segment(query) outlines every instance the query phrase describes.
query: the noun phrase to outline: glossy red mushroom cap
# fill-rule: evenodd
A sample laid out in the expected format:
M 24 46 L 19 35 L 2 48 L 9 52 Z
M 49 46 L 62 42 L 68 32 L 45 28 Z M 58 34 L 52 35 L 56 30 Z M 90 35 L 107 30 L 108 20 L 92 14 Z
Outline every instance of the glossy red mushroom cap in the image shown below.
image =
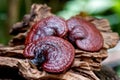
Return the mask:
M 78 47 L 79 48 L 86 51 L 96 51 L 100 50 L 103 46 L 103 39 L 102 35 L 101 35 L 99 30 L 97 30 L 97 28 L 91 23 L 83 19 L 76 17 L 72 17 L 74 18 L 70 18 L 67 22 L 67 24 L 69 31 L 69 40 L 74 43 L 76 43 L 76 44 Z
M 49 16 L 51 17 L 44 18 L 42 19 L 38 22 L 33 25 L 26 38 L 25 44 L 27 44 L 36 40 L 42 37 L 49 36 L 53 36 L 64 37 L 66 34 L 68 30 L 67 26 L 66 25 L 66 21 L 62 18 L 55 16 Z
M 38 40 L 26 45 L 26 47 L 24 51 L 24 53 L 25 57 L 34 59 L 31 61 L 36 64 L 41 65 L 41 66 L 43 69 L 44 70 L 48 72 L 54 73 L 58 73 L 66 71 L 69 67 L 70 68 L 71 65 L 74 59 L 75 53 L 74 46 L 73 48 L 72 44 L 67 41 L 63 39 L 58 37 L 49 36 L 42 38 L 38 39 Z M 43 60 L 42 64 L 41 61 L 41 60 Z

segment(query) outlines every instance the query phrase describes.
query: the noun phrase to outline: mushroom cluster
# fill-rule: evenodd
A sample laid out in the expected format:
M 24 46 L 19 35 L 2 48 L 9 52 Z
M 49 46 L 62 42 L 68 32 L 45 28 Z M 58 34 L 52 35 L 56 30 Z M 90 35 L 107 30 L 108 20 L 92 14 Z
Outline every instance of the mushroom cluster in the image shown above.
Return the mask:
M 30 14 L 25 15 L 22 21 L 15 24 L 13 26 L 10 32 L 11 35 L 15 35 L 11 40 L 9 43 L 9 46 L 21 46 L 19 45 L 26 46 L 21 48 L 17 47 L 14 47 L 10 49 L 12 50 L 7 50 L 5 54 L 9 52 L 13 53 L 14 56 L 14 52 L 18 52 L 17 56 L 18 55 L 21 55 L 29 59 L 23 61 L 21 60 L 17 60 L 15 61 L 17 62 L 12 64 L 15 65 L 19 68 L 20 73 L 27 79 L 41 79 L 47 77 L 56 77 L 61 79 L 70 80 L 99 80 L 99 78 L 95 75 L 93 71 L 99 71 L 101 68 L 101 63 L 107 56 L 107 49 L 114 47 L 117 43 L 119 39 L 118 34 L 111 31 L 109 23 L 106 19 L 99 19 L 89 16 L 81 17 L 83 16 L 78 15 L 66 20 L 55 15 L 50 12 L 50 8 L 46 5 L 33 4 L 31 8 L 31 10 Z M 20 52 L 17 48 L 22 49 Z M 59 74 L 53 74 L 55 73 L 61 73 Z
M 91 52 L 98 51 L 103 47 L 103 38 L 98 29 L 91 23 L 83 19 L 76 17 L 70 18 L 70 19 L 66 21 L 63 19 L 59 17 L 55 16 L 50 16 L 46 18 L 44 18 L 34 24 L 31 28 L 27 35 L 25 43 L 26 45 L 24 52 L 25 57 L 34 59 L 31 62 L 37 65 L 42 66 L 42 69 L 48 72 L 55 73 L 65 72 L 70 66 L 73 62 L 75 53 L 75 49 L 74 44 L 74 42 L 76 46 L 77 44 L 77 48 L 80 49 L 87 51 L 93 51 Z M 73 45 L 71 44 L 72 42 L 73 44 Z

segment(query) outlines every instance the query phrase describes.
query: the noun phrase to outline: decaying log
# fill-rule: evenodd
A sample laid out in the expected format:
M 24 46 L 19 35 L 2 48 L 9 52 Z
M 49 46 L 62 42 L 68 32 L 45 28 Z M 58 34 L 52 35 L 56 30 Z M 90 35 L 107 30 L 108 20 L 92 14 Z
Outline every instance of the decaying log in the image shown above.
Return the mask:
M 27 32 L 23 33 L 20 33 L 14 37 L 9 41 L 9 46 L 15 46 L 20 45 L 24 45 L 25 41 L 25 39 Z
M 76 49 L 76 53 L 75 58 L 80 59 L 78 60 L 83 61 L 88 62 L 88 63 L 90 66 L 92 70 L 96 70 L 99 71 L 101 66 L 101 64 L 100 64 L 107 56 L 107 50 L 105 49 L 103 49 L 98 52 L 89 52 L 83 51 Z
M 24 45 L 21 45 L 13 47 L 5 46 L 0 47 L 0 56 L 9 57 L 15 57 L 20 58 L 24 58 L 23 53 Z
M 74 69 L 74 71 L 70 70 L 68 72 L 61 74 L 51 74 L 44 71 L 39 71 L 35 66 L 31 64 L 29 60 L 25 59 L 20 59 L 5 57 L 0 57 L 0 66 L 7 66 L 13 68 L 18 68 L 21 75 L 28 80 L 37 79 L 45 78 L 46 77 L 57 78 L 65 80 L 99 80 L 95 75 L 90 69 L 89 67 L 89 70 L 84 67 L 88 67 L 87 68 L 90 66 L 86 63 L 83 63 L 79 64 L 79 67 L 82 66 L 81 69 L 83 69 L 82 71 L 78 70 L 81 72 L 85 72 L 83 73 L 87 75 L 89 72 L 89 77 L 92 77 L 90 78 L 85 77 L 87 76 L 82 75 L 76 71 L 76 73 Z M 75 64 L 78 62 L 74 62 Z
M 6 57 L 0 57 L 0 66 L 8 66 L 12 68 L 13 67 L 17 67 L 17 66 L 19 59 L 12 58 Z
M 103 47 L 107 49 L 115 47 L 115 44 L 116 46 L 119 40 L 119 37 L 117 33 L 113 32 L 101 32 L 102 35 L 104 39 L 104 46 Z
M 98 18 L 91 20 L 90 22 L 94 24 L 98 29 L 99 30 L 102 32 L 112 32 L 109 22 L 107 19 L 96 19 Z M 101 27 L 101 25 L 102 25 L 102 26 Z M 109 26 L 109 27 L 108 28 L 108 26 Z
M 95 71 L 95 73 L 99 78 L 101 80 L 120 80 L 120 79 L 112 68 L 108 66 L 102 65 L 104 66 L 102 66 L 100 71 Z
M 42 72 L 37 70 L 36 68 L 29 63 L 29 60 L 25 59 L 27 60 L 13 58 L 5 57 L 0 57 L 0 67 L 2 66 L 6 66 L 10 67 L 14 69 L 14 68 L 18 68 L 21 75 L 22 74 L 27 80 L 36 79 L 43 79 L 43 80 L 45 79 L 49 80 L 50 78 L 52 79 L 54 78 L 56 80 L 99 80 L 91 70 L 86 66 L 90 66 L 89 65 L 83 62 L 81 62 L 79 66 L 83 66 L 83 68 L 81 67 L 82 68 L 77 68 L 78 66 L 75 67 L 75 66 L 71 69 L 73 70 L 71 70 L 66 73 L 60 74 L 54 75 L 56 74 L 50 74 L 43 71 Z M 100 79 L 101 80 L 119 80 L 118 76 L 116 76 L 115 72 L 108 67 L 106 69 L 105 65 L 103 68 L 102 66 L 102 70 L 98 72 L 99 71 L 95 72 Z M 79 62 L 74 62 L 74 64 L 78 65 L 79 64 L 75 64 Z

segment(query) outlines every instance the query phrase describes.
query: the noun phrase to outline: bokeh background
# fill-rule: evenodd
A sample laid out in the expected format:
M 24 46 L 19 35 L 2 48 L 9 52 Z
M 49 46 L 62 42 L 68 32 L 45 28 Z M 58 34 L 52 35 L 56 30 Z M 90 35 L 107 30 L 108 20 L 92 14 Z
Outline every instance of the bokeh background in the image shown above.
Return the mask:
M 111 27 L 113 31 L 119 33 L 120 36 L 120 0 L 0 0 L 0 43 L 7 45 L 7 44 L 11 37 L 9 34 L 9 30 L 11 26 L 12 27 L 13 24 L 19 21 L 21 21 L 24 15 L 25 14 L 29 13 L 31 5 L 34 3 L 46 4 L 52 8 L 52 12 L 57 15 L 65 18 L 66 19 L 70 18 L 70 17 L 80 13 L 80 12 L 84 12 L 88 14 L 89 15 L 94 16 L 98 18 L 107 18 L 109 20 Z M 114 68 L 120 77 L 120 67 L 118 64 L 118 66 Z

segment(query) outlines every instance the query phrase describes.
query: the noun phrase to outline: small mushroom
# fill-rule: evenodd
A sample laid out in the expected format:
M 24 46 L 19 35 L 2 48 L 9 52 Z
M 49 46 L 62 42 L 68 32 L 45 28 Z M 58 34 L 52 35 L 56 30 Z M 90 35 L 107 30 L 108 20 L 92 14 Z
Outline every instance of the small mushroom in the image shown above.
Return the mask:
M 69 35 L 69 40 L 73 43 L 75 43 L 78 47 L 80 49 L 87 51 L 96 51 L 100 50 L 103 46 L 103 38 L 99 31 L 100 30 L 96 30 L 98 29 L 91 23 L 83 19 L 77 17 L 73 17 L 68 20 L 67 21 L 68 30 L 69 34 L 68 37 Z
M 49 36 L 53 36 L 64 37 L 66 34 L 68 30 L 67 25 L 66 27 L 66 23 L 64 19 L 56 16 L 49 16 L 51 17 L 44 18 L 42 19 L 38 22 L 33 25 L 31 29 L 26 38 L 26 40 L 25 44 L 27 44 L 34 41 L 35 40 L 36 40 L 42 37 Z
M 72 64 L 74 59 L 75 53 L 74 46 L 73 48 L 72 44 L 65 40 L 61 38 L 52 36 L 46 36 L 48 37 L 41 38 L 31 43 L 27 44 L 25 49 L 24 52 L 24 56 L 28 58 L 32 58 L 31 62 L 36 65 L 39 65 L 37 66 L 44 68 L 42 69 L 48 72 L 54 73 L 58 73 L 66 71 L 71 65 Z

